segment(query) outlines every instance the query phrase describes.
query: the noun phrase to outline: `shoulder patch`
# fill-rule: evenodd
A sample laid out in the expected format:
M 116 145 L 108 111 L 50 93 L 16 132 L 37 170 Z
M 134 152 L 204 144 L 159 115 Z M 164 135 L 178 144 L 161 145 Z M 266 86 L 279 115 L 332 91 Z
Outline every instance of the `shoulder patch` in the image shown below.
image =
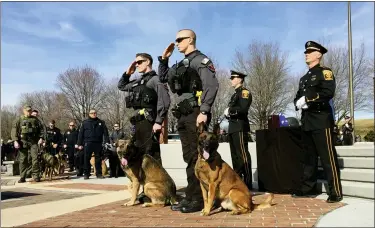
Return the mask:
M 201 61 L 201 63 L 205 65 L 210 61 L 207 57 L 205 58 Z
M 327 80 L 333 80 L 333 74 L 331 70 L 323 70 L 324 79 Z
M 242 90 L 242 98 L 248 99 L 249 95 L 249 91 L 247 90 Z

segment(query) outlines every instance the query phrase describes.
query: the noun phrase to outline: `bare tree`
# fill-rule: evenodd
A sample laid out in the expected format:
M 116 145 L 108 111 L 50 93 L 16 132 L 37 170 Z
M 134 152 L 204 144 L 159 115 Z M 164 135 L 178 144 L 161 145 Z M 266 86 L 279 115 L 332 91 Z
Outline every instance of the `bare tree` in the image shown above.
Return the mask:
M 103 110 L 106 110 L 101 115 L 104 120 L 105 120 L 108 127 L 112 126 L 116 123 L 119 123 L 122 128 L 123 128 L 125 132 L 128 132 L 130 128 L 130 124 L 129 119 L 132 114 L 132 109 L 126 108 L 125 101 L 126 92 L 120 91 L 117 86 L 118 84 L 119 78 L 113 78 L 110 82 L 106 87 L 105 101 L 103 104 Z
M 331 46 L 327 45 L 328 52 L 323 59 L 323 65 L 331 68 L 335 76 L 336 82 L 336 92 L 333 100 L 334 102 L 335 115 L 337 123 L 344 117 L 350 113 L 349 72 L 348 49 L 344 47 Z M 354 100 L 354 108 L 356 111 L 369 109 L 373 110 L 373 95 L 369 85 L 373 85 L 371 65 L 371 61 L 365 56 L 365 46 L 362 42 L 361 46 L 353 50 L 353 78 Z
M 10 137 L 13 122 L 14 122 L 17 117 L 21 115 L 20 109 L 21 108 L 15 105 L 15 106 L 6 105 L 8 106 L 3 106 L 1 109 L 1 137 L 5 142 L 12 137 Z
M 233 65 L 234 69 L 248 74 L 250 76 L 244 81 L 249 84 L 248 88 L 252 94 L 253 100 L 251 107 L 250 105 L 249 118 L 251 123 L 260 127 L 261 129 L 266 128 L 267 118 L 268 115 L 283 113 L 286 109 L 288 104 L 292 102 L 294 94 L 288 90 L 287 82 L 288 72 L 287 54 L 280 50 L 279 44 L 275 43 L 268 43 L 260 41 L 253 41 L 246 50 L 241 51 L 237 50 L 234 58 Z
M 58 75 L 57 81 L 57 85 L 61 90 L 66 97 L 68 101 L 68 107 L 72 116 L 80 122 L 87 117 L 90 109 L 96 109 L 101 110 L 105 106 L 104 102 L 106 93 L 105 92 L 106 86 L 102 77 L 96 70 L 88 66 L 83 67 L 71 68 L 62 73 Z
M 298 73 L 290 77 L 290 82 L 288 83 L 288 87 L 291 88 L 291 92 L 293 96 L 292 95 L 293 100 L 299 88 L 299 84 L 300 78 L 307 72 L 300 72 L 302 73 Z M 294 117 L 298 119 L 301 119 L 301 110 L 296 111 L 295 108 L 293 101 L 289 104 L 290 110 L 294 112 L 295 116 Z
M 216 98 L 212 106 L 211 113 L 212 111 L 212 116 L 211 127 L 223 118 L 223 113 L 226 108 L 227 108 L 231 97 L 234 93 L 234 90 L 235 89 L 231 88 L 231 84 L 229 74 L 230 73 L 226 71 L 217 67 L 216 70 L 216 76 L 218 80 L 219 84 L 219 87 Z

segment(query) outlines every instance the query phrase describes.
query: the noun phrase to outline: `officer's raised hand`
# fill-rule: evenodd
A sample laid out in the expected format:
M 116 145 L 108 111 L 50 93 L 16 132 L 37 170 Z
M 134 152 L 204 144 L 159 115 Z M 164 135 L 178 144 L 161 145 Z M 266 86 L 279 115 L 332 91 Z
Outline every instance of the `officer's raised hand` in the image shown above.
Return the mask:
M 128 68 L 126 72 L 127 75 L 131 75 L 135 72 L 136 68 L 136 61 L 133 61 L 129 67 Z
M 175 45 L 173 42 L 169 44 L 169 45 L 164 51 L 162 55 L 162 59 L 164 59 L 169 58 L 172 54 L 174 50 Z
M 41 137 L 38 142 L 39 145 L 43 143 L 43 139 Z

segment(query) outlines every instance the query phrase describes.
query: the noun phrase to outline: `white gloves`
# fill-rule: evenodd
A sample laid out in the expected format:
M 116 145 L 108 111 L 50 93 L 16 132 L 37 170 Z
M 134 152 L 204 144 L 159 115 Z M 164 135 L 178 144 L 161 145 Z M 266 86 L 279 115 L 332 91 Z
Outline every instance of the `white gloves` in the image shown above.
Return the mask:
M 307 109 L 308 107 L 306 103 L 305 96 L 301 97 L 296 103 L 296 107 L 299 109 Z
M 224 111 L 224 116 L 228 117 L 229 115 L 229 108 L 226 108 Z

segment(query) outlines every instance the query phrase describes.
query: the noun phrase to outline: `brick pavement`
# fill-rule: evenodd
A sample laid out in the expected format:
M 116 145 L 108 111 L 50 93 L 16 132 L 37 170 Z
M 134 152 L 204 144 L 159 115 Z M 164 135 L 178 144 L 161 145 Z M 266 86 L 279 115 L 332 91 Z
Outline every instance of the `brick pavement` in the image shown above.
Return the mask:
M 328 204 L 323 200 L 317 199 L 295 199 L 288 195 L 275 195 L 274 204 L 272 208 L 254 211 L 250 214 L 238 215 L 230 215 L 226 212 L 214 213 L 210 216 L 206 217 L 201 216 L 197 213 L 185 214 L 178 212 L 171 211 L 169 207 L 159 208 L 143 208 L 139 205 L 131 207 L 125 207 L 121 205 L 126 201 L 120 201 L 62 215 L 22 225 L 21 227 L 114 227 L 140 226 L 147 227 L 153 226 L 158 227 L 249 227 L 313 227 L 319 217 L 335 209 L 346 205 L 342 203 Z M 262 195 L 254 196 L 255 203 L 260 203 L 265 199 Z

